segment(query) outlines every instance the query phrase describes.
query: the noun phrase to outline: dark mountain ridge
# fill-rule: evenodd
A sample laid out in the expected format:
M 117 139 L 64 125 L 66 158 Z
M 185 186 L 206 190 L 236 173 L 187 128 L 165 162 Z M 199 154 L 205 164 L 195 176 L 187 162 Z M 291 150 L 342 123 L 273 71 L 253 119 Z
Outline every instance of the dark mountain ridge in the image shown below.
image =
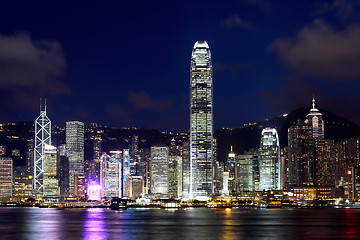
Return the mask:
M 279 137 L 280 147 L 282 148 L 287 146 L 287 134 L 288 128 L 299 120 L 304 121 L 311 108 L 300 108 L 286 114 L 249 125 L 239 128 L 223 128 L 216 131 L 213 135 L 217 138 L 218 150 L 218 160 L 222 162 L 226 161 L 227 155 L 230 150 L 230 146 L 233 146 L 234 152 L 240 154 L 252 148 L 258 149 L 259 147 L 262 129 L 266 127 L 273 127 L 277 129 Z M 323 114 L 325 139 L 332 139 L 336 141 L 340 141 L 344 139 L 355 138 L 360 137 L 360 127 L 356 124 L 344 118 L 323 109 L 318 109 Z

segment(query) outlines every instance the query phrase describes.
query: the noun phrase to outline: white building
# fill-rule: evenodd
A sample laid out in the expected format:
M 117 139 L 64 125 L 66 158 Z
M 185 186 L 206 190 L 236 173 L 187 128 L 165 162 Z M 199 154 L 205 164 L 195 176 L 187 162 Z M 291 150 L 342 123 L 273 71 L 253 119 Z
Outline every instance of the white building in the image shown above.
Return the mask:
M 211 55 L 209 47 L 206 41 L 199 41 L 194 44 L 191 59 L 190 82 L 190 198 L 208 198 L 213 192 L 213 179 L 212 175 L 213 153 L 213 89 L 212 68 Z
M 266 128 L 262 130 L 260 145 L 259 154 L 259 162 L 260 184 L 260 190 L 276 190 L 282 188 L 281 183 L 281 175 L 280 168 L 281 170 L 280 161 L 280 150 L 278 134 L 275 128 Z
M 169 150 L 167 146 L 163 145 L 156 145 L 152 147 L 151 148 L 150 170 L 151 188 L 151 194 L 152 194 L 158 197 L 164 197 L 164 198 L 168 197 L 169 185 L 168 179 L 169 157 Z

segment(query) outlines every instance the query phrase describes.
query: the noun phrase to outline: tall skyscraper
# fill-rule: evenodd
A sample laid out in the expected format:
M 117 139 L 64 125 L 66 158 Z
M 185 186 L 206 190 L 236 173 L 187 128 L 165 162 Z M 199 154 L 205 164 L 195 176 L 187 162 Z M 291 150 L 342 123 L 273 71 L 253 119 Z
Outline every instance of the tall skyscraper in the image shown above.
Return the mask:
M 315 106 L 315 101 L 314 96 L 312 102 L 312 107 L 309 114 L 306 117 L 305 123 L 309 124 L 312 126 L 313 132 L 313 138 L 316 139 L 324 139 L 324 122 L 322 118 L 322 114 L 319 111 Z
M 0 199 L 5 198 L 11 197 L 12 195 L 13 174 L 13 160 L 10 158 L 0 157 Z
M 34 172 L 33 183 L 34 193 L 35 197 L 40 196 L 42 197 L 44 193 L 44 187 L 43 183 L 44 177 L 44 167 L 45 145 L 51 145 L 51 123 L 50 119 L 46 116 L 46 101 L 44 108 L 40 99 L 40 115 L 35 121 L 35 130 L 34 153 Z
M 126 191 L 126 183 L 128 178 L 130 177 L 131 173 L 131 162 L 130 153 L 129 149 L 123 149 L 123 153 L 122 170 L 122 197 L 127 197 L 128 195 Z
M 303 122 L 299 121 L 294 125 L 289 127 L 288 132 L 288 186 L 310 186 L 314 185 L 314 146 L 312 126 Z
M 100 185 L 102 186 L 103 192 L 103 196 L 106 197 L 122 197 L 122 193 L 124 186 L 122 183 L 122 178 L 121 169 L 122 167 L 120 151 L 112 151 L 111 154 L 112 155 L 104 154 L 101 156 L 101 160 L 100 181 Z
M 44 168 L 44 197 L 58 197 L 59 195 L 59 190 L 58 171 L 57 150 L 57 148 L 53 146 L 49 145 L 45 145 Z
M 169 149 L 167 146 L 158 144 L 152 147 L 151 148 L 150 172 L 151 186 L 151 193 L 158 197 L 168 197 L 169 187 L 168 175 L 169 163 Z
M 238 155 L 237 158 L 238 179 L 239 189 L 240 192 L 254 191 L 254 165 L 253 167 L 254 160 L 254 156 L 252 155 Z
M 209 47 L 206 41 L 199 41 L 194 44 L 191 59 L 190 82 L 190 198 L 208 198 L 213 192 L 213 178 L 212 174 L 213 154 L 213 92 L 212 69 L 211 55 Z
M 276 190 L 282 188 L 281 183 L 281 175 L 280 168 L 281 170 L 280 161 L 280 150 L 278 134 L 275 128 L 266 128 L 262 130 L 260 146 L 259 153 L 259 161 L 260 183 L 260 190 Z
M 80 175 L 84 175 L 84 123 L 77 121 L 66 122 L 66 153 L 69 160 L 69 191 L 72 196 L 74 193 L 74 177 L 76 174 Z

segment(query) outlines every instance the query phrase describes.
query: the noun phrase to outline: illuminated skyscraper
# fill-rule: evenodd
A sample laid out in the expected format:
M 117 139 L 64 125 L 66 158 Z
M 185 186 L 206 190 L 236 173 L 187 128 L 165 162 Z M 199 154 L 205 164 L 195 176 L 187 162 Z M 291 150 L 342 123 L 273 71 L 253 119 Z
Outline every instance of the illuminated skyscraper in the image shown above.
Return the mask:
M 10 197 L 12 196 L 13 168 L 13 160 L 10 158 L 0 157 L 0 199 Z
M 259 161 L 260 183 L 260 190 L 274 190 L 282 188 L 281 183 L 281 175 L 280 168 L 281 170 L 280 161 L 280 151 L 279 140 L 278 135 L 276 129 L 272 128 L 266 128 L 262 130 L 260 146 L 259 153 Z
M 121 159 L 121 152 L 119 151 L 111 151 L 111 155 L 105 154 L 101 156 L 101 161 L 100 180 L 100 184 L 103 190 L 103 196 L 106 197 L 122 197 L 122 192 L 123 188 L 122 185 L 121 166 L 122 168 Z
M 40 115 L 35 121 L 35 130 L 34 153 L 34 176 L 33 181 L 34 193 L 35 197 L 40 196 L 42 197 L 44 192 L 43 179 L 44 181 L 44 158 L 45 152 L 44 154 L 46 144 L 51 145 L 51 123 L 50 119 L 46 115 L 46 103 L 44 109 L 40 100 Z
M 78 174 L 79 175 L 84 175 L 84 123 L 77 121 L 66 122 L 66 153 L 69 160 L 69 191 L 71 195 L 74 194 L 74 175 Z
M 57 197 L 59 194 L 59 189 L 58 174 L 57 149 L 56 147 L 49 145 L 45 145 L 44 158 L 44 197 Z
M 150 163 L 151 169 L 150 173 L 151 183 L 151 193 L 158 197 L 168 197 L 169 187 L 168 175 L 169 163 L 169 149 L 167 146 L 163 145 L 156 145 L 152 147 L 151 148 L 151 159 Z
M 213 193 L 213 179 L 212 174 L 213 152 L 213 93 L 212 70 L 211 55 L 209 47 L 206 41 L 199 41 L 194 44 L 191 59 L 190 82 L 190 198 L 205 198 L 209 196 Z
M 122 197 L 127 197 L 128 195 L 125 186 L 126 186 L 126 182 L 129 177 L 131 174 L 131 161 L 129 149 L 124 149 L 123 152 L 122 170 Z
M 322 115 L 316 107 L 315 109 L 315 101 L 314 96 L 312 102 L 312 107 L 309 114 L 306 117 L 305 123 L 312 125 L 313 131 L 313 138 L 316 139 L 324 139 L 324 122 L 322 118 Z

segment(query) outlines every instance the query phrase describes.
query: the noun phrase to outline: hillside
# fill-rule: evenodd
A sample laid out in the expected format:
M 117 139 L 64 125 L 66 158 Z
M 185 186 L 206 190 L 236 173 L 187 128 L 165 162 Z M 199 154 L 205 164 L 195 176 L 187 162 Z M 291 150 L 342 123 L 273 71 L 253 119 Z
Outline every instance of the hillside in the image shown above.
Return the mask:
M 235 152 L 240 154 L 251 148 L 258 148 L 259 146 L 262 129 L 266 127 L 275 127 L 277 130 L 279 135 L 280 147 L 284 147 L 287 146 L 287 131 L 289 127 L 299 120 L 305 120 L 306 115 L 310 112 L 310 108 L 299 108 L 287 114 L 272 118 L 255 124 L 250 126 L 239 128 L 222 128 L 215 132 L 214 135 L 217 139 L 218 147 L 218 155 L 219 161 L 225 161 L 231 145 L 233 146 Z M 325 123 L 325 138 L 337 141 L 344 139 L 359 137 L 360 135 L 360 127 L 356 124 L 332 113 L 323 109 L 318 109 L 323 115 L 323 119 Z

